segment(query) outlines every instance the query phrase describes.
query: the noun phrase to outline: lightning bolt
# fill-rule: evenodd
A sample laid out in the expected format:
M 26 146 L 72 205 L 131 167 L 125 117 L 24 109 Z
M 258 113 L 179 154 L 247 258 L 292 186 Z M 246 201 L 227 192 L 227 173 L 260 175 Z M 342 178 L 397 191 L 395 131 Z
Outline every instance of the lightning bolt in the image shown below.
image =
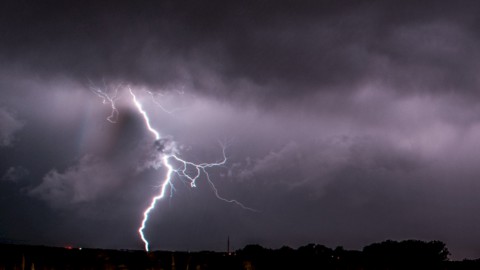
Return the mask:
M 160 140 L 161 136 L 160 136 L 159 132 L 152 128 L 151 123 L 150 125 L 150 120 L 145 110 L 143 109 L 141 104 L 137 99 L 131 88 L 129 88 L 129 91 L 133 98 L 133 101 L 138 110 L 143 117 L 148 130 L 154 135 L 156 141 Z
M 228 203 L 232 203 L 237 205 L 246 210 L 257 212 L 257 210 L 246 206 L 237 200 L 224 198 L 220 195 L 218 190 L 209 175 L 207 169 L 214 167 L 226 165 L 227 159 L 225 152 L 225 146 L 222 145 L 222 161 L 211 163 L 195 163 L 182 159 L 179 155 L 175 143 L 168 143 L 162 142 L 162 137 L 159 131 L 152 127 L 150 119 L 147 113 L 143 108 L 132 89 L 128 87 L 129 92 L 132 98 L 133 103 L 143 118 L 147 130 L 151 133 L 155 140 L 155 144 L 161 146 L 157 148 L 158 152 L 158 158 L 163 166 L 167 169 L 166 174 L 161 182 L 160 189 L 157 195 L 152 198 L 148 207 L 144 210 L 141 225 L 138 230 L 141 240 L 143 241 L 145 250 L 149 252 L 149 243 L 145 235 L 145 231 L 150 214 L 154 209 L 158 201 L 164 197 L 168 187 L 174 189 L 172 182 L 175 175 L 188 182 L 192 188 L 196 186 L 196 182 L 203 174 L 218 199 Z M 106 119 L 113 123 L 112 119 L 117 117 L 118 111 L 115 105 L 115 101 L 118 93 L 118 88 L 115 88 L 113 97 L 95 87 L 92 91 L 104 100 L 102 102 L 111 104 L 112 114 Z M 153 97 L 152 93 L 148 92 Z

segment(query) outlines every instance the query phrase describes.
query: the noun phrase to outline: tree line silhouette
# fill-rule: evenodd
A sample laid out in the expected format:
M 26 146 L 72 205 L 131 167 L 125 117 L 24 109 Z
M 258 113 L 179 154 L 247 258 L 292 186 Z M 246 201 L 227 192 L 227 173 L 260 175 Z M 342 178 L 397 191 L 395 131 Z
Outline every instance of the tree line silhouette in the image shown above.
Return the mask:
M 310 244 L 302 246 L 295 250 L 286 246 L 276 250 L 266 249 L 258 245 L 248 245 L 237 253 L 246 261 L 251 262 L 252 269 L 444 269 L 447 267 L 449 252 L 446 246 L 443 242 L 437 241 L 425 242 L 417 240 L 409 240 L 400 242 L 388 240 L 384 242 L 372 244 L 364 247 L 362 251 L 352 250 L 346 250 L 341 247 L 332 249 L 322 245 L 314 244 Z
M 152 269 L 175 270 L 265 270 L 274 269 L 278 270 L 289 269 L 309 270 L 318 269 L 347 270 L 368 269 L 374 270 L 387 269 L 391 270 L 400 269 L 480 269 L 480 259 L 474 260 L 453 261 L 448 259 L 450 254 L 445 244 L 440 241 L 422 241 L 416 240 L 396 241 L 388 240 L 383 242 L 370 244 L 361 250 L 347 250 L 341 247 L 331 248 L 317 244 L 307 244 L 296 249 L 286 246 L 276 249 L 271 249 L 256 245 L 249 245 L 232 253 L 207 251 L 201 252 L 181 252 L 159 251 L 148 252 L 137 250 L 121 250 L 83 249 L 71 247 L 66 248 L 4 244 L 0 244 L 0 269 L 115 269 Z

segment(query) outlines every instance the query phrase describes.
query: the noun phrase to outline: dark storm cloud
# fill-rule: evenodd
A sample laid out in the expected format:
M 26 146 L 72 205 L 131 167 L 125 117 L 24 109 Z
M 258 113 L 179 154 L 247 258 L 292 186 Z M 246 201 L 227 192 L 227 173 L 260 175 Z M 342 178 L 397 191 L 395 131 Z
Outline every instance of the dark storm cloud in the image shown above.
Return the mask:
M 45 175 L 41 183 L 30 191 L 31 195 L 45 200 L 55 207 L 67 207 L 73 204 L 92 201 L 100 197 L 106 193 L 110 193 L 115 190 L 122 180 L 121 173 L 117 168 L 111 168 L 104 163 L 91 157 L 86 156 L 79 161 L 77 165 L 67 168 L 63 173 L 56 170 L 52 170 Z
M 7 109 L 0 107 L 0 147 L 12 146 L 15 140 L 15 133 L 22 129 L 24 125 L 20 120 L 16 118 L 14 114 L 8 111 Z
M 165 139 L 177 143 L 182 157 L 199 162 L 218 161 L 217 139 L 232 138 L 226 150 L 229 160 L 226 167 L 211 171 L 211 177 L 223 197 L 236 199 L 260 212 L 251 213 L 216 200 L 205 181 L 199 181 L 197 189 L 191 190 L 179 180 L 173 196 L 158 206 L 147 232 L 156 246 L 165 249 L 219 249 L 226 235 L 238 238 L 237 247 L 254 242 L 267 246 L 302 245 L 312 241 L 355 248 L 387 238 L 416 238 L 445 240 L 456 256 L 479 256 L 480 249 L 473 239 L 477 239 L 480 220 L 470 213 L 479 212 L 478 156 L 480 135 L 477 72 L 479 68 L 478 3 L 474 1 L 421 1 L 244 1 L 143 1 L 139 3 L 120 1 L 4 1 L 0 12 L 0 142 L 0 165 L 2 199 L 30 211 L 28 217 L 31 224 L 39 224 L 34 235 L 26 228 L 21 229 L 35 242 L 58 243 L 68 239 L 98 247 L 142 248 L 136 233 L 140 219 L 164 172 L 155 156 L 156 147 L 140 116 L 132 104 L 127 90 L 122 88 L 117 99 L 118 117 L 114 124 L 107 121 L 112 106 L 88 90 L 94 86 L 106 92 L 115 85 L 131 85 Z M 0 228 L 16 238 L 14 213 L 4 207 L 6 217 Z M 30 208 L 31 200 L 47 202 Z M 159 104 L 175 113 L 166 113 Z M 43 214 L 50 218 L 43 223 Z
M 377 80 L 403 91 L 473 91 L 478 84 L 474 71 L 478 68 L 478 38 L 475 31 L 477 5 L 472 1 L 462 1 L 453 8 L 437 1 L 417 3 L 412 1 L 309 1 L 298 3 L 291 1 L 260 1 L 237 3 L 218 1 L 201 2 L 195 1 L 102 2 L 88 1 L 80 3 L 16 1 L 4 4 L 1 28 L 3 42 L 1 53 L 4 63 L 48 76 L 52 73 L 72 76 L 77 80 L 104 78 L 154 86 L 186 85 L 191 89 L 217 95 L 256 96 L 261 99 L 284 96 L 290 97 L 321 91 L 351 91 L 366 81 Z
M 12 167 L 8 168 L 8 169 L 2 177 L 1 180 L 6 181 L 13 182 L 17 182 L 23 178 L 25 178 L 29 174 L 28 170 L 20 166 L 16 166 L 18 167 Z

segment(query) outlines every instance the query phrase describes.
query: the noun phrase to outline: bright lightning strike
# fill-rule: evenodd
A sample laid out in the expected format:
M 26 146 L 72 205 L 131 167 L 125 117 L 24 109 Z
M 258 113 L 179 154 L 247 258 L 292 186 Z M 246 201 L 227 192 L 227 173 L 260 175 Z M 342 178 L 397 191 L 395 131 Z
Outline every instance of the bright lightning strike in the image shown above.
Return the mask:
M 147 129 L 153 136 L 156 144 L 161 146 L 158 150 L 158 158 L 167 170 L 166 174 L 161 183 L 159 193 L 153 197 L 149 205 L 143 213 L 143 218 L 140 226 L 138 232 L 144 244 L 145 250 L 149 252 L 149 243 L 145 235 L 145 231 L 150 214 L 155 207 L 158 201 L 164 197 L 168 187 L 173 188 L 172 180 L 175 174 L 189 183 L 191 187 L 195 187 L 197 179 L 204 175 L 217 198 L 225 202 L 236 204 L 244 209 L 252 211 L 257 210 L 247 207 L 236 200 L 223 198 L 219 194 L 218 190 L 209 176 L 207 169 L 225 165 L 227 160 L 225 153 L 225 147 L 222 147 L 223 158 L 220 162 L 208 163 L 202 163 L 198 164 L 184 160 L 178 156 L 178 151 L 174 143 L 170 143 L 167 145 L 162 145 L 160 132 L 151 126 L 151 122 L 149 117 L 142 105 L 138 100 L 133 90 L 129 87 L 129 91 L 133 102 L 138 111 L 142 116 Z M 112 109 L 112 113 L 107 120 L 114 123 L 113 119 L 118 115 L 118 111 L 114 104 L 117 97 L 118 88 L 115 89 L 113 98 L 106 93 L 97 88 L 93 88 L 92 91 L 102 98 L 104 103 L 110 102 Z M 152 95 L 149 91 L 148 93 Z
M 140 112 L 144 119 L 148 130 L 155 136 L 155 140 L 159 140 L 161 138 L 159 132 L 152 128 L 150 122 L 150 120 L 147 114 L 140 103 L 138 101 L 131 88 L 129 88 L 130 94 L 132 95 L 133 99 L 133 101 L 139 112 Z
M 163 166 L 164 165 L 167 169 L 167 173 L 163 182 L 161 186 L 159 194 L 152 198 L 151 202 L 147 209 L 144 211 L 143 216 L 143 220 L 142 220 L 140 228 L 138 230 L 139 234 L 141 238 L 144 243 L 145 249 L 148 253 L 149 249 L 149 243 L 145 236 L 144 232 L 149 216 L 150 212 L 155 208 L 157 201 L 163 198 L 166 191 L 168 185 L 171 185 L 171 178 L 174 171 L 173 167 L 169 164 L 168 159 L 169 158 L 166 154 L 162 159 Z

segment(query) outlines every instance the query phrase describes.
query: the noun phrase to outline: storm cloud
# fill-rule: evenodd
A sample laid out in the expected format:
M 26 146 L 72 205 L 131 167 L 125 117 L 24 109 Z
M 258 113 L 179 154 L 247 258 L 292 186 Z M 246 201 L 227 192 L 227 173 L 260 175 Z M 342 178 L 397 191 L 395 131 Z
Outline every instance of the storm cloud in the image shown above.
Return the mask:
M 9 41 L 2 44 L 2 59 L 16 68 L 25 68 L 37 74 L 71 76 L 80 81 L 90 78 L 105 78 L 161 87 L 182 85 L 217 96 L 221 95 L 268 99 L 284 98 L 320 92 L 353 91 L 364 82 L 379 81 L 401 92 L 450 91 L 472 92 L 478 84 L 475 73 L 478 63 L 475 4 L 471 1 L 464 1 L 452 9 L 447 3 L 403 1 L 308 1 L 296 3 L 290 1 L 237 3 L 185 1 L 181 3 L 168 1 L 136 3 L 98 2 L 67 3 L 60 1 L 38 3 L 11 1 L 3 12 L 2 31 L 4 39 Z
M 15 133 L 19 131 L 23 126 L 23 124 L 20 120 L 16 119 L 14 115 L 6 110 L 5 108 L 0 108 L 0 147 L 4 147 L 12 145 L 14 141 L 14 137 Z
M 41 223 L 32 234 L 25 225 L 15 232 L 14 213 L 2 205 L 5 221 L 0 223 L 1 236 L 44 244 L 79 243 L 93 247 L 142 248 L 136 233 L 143 212 L 165 172 L 155 157 L 156 147 L 128 93 L 128 86 L 135 92 L 164 138 L 177 144 L 181 156 L 194 162 L 214 162 L 222 158 L 221 142 L 227 145 L 227 166 L 211 170 L 211 177 L 223 197 L 236 199 L 259 212 L 245 211 L 217 200 L 205 180 L 192 190 L 178 178 L 173 196 L 160 203 L 146 232 L 156 249 L 222 249 L 229 234 L 236 248 L 252 242 L 275 248 L 284 245 L 297 246 L 311 242 L 357 248 L 375 241 L 412 238 L 445 241 L 455 258 L 480 257 L 476 212 L 480 211 L 478 158 L 480 129 L 479 82 L 479 4 L 474 1 L 383 1 L 251 1 L 233 3 L 226 1 L 101 1 L 68 2 L 52 1 L 6 1 L 0 11 L 0 109 L 0 174 L 10 181 L 0 181 L 0 194 L 24 210 L 39 202 L 34 211 L 26 211 L 29 223 Z M 91 90 L 95 88 L 108 92 L 118 87 L 115 123 L 107 121 L 113 109 Z

